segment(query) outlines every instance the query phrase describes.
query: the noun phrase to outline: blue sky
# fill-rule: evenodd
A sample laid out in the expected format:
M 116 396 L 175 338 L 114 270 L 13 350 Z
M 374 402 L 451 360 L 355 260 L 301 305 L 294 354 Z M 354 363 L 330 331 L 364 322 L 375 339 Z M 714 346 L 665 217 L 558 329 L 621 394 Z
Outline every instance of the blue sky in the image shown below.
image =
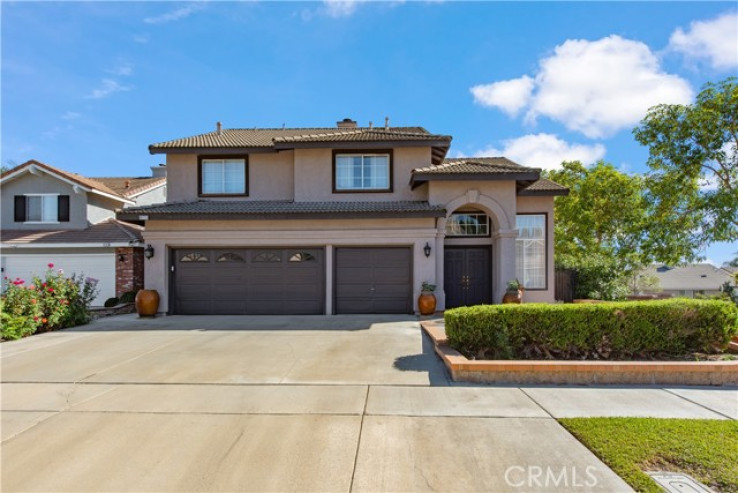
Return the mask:
M 563 159 L 604 159 L 629 172 L 644 172 L 647 151 L 634 141 L 631 131 L 649 106 L 660 103 L 689 103 L 706 81 L 718 81 L 738 73 L 738 25 L 735 2 L 296 2 L 4 2 L 0 3 L 2 19 L 2 164 L 20 163 L 33 158 L 85 175 L 144 175 L 164 157 L 148 155 L 148 144 L 214 130 L 216 120 L 228 127 L 331 126 L 344 117 L 382 125 L 387 115 L 391 125 L 421 125 L 433 132 L 453 135 L 452 156 L 503 154 L 527 166 L 552 167 Z M 738 245 L 710 245 L 704 256 L 718 264 L 732 257 Z

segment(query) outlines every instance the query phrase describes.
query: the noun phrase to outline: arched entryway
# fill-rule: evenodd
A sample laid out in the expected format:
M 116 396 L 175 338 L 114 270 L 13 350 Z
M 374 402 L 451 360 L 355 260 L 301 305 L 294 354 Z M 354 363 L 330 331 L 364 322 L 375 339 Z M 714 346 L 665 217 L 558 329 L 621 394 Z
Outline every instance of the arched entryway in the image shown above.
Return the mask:
M 493 303 L 492 236 L 493 223 L 489 213 L 475 206 L 462 206 L 449 214 L 446 219 L 444 245 L 444 287 L 446 308 Z
M 446 217 L 439 220 L 436 247 L 437 297 L 443 309 L 475 304 L 499 303 L 504 293 L 505 283 L 515 277 L 515 239 L 518 233 L 514 228 L 515 211 L 507 209 L 494 198 L 473 190 L 469 190 L 446 203 Z M 466 294 L 459 293 L 459 289 L 464 290 Z

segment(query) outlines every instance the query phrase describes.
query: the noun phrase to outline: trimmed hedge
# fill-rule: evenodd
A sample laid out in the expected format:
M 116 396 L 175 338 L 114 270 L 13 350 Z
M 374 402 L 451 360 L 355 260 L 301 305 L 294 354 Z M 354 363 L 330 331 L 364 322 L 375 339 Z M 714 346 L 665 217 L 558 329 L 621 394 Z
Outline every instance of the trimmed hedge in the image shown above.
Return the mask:
M 555 304 L 485 305 L 452 309 L 445 312 L 445 329 L 450 345 L 471 359 L 645 359 L 684 355 L 693 352 L 713 352 L 717 349 L 723 349 L 738 331 L 738 307 L 728 301 L 676 299 L 660 301 L 630 302 L 614 302 L 595 304 Z

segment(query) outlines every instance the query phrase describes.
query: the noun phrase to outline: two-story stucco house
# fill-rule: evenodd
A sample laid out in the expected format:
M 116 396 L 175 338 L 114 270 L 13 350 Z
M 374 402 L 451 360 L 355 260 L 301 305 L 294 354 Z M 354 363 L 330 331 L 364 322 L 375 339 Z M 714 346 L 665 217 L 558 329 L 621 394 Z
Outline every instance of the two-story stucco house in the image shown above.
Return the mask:
M 154 177 L 88 178 L 33 160 L 7 171 L 0 176 L 2 210 L 0 240 L 3 277 L 29 279 L 35 274 L 40 276 L 50 263 L 67 274 L 76 273 L 97 279 L 100 292 L 92 304 L 101 305 L 108 298 L 141 288 L 143 283 L 143 258 L 142 227 L 115 219 L 116 209 L 166 201 L 166 186 L 165 167 L 153 167 Z
M 118 219 L 145 221 L 144 239 L 156 253 L 145 265 L 147 287 L 160 291 L 160 311 L 178 314 L 296 314 L 413 313 L 423 281 L 437 285 L 438 308 L 500 302 L 508 281 L 518 277 L 525 284 L 527 301 L 553 302 L 553 196 L 568 193 L 564 187 L 540 178 L 540 169 L 521 166 L 501 157 L 445 159 L 452 137 L 433 134 L 420 127 L 360 127 L 347 118 L 333 128 L 223 129 L 218 123 L 216 131 L 150 145 L 151 154 L 166 154 L 168 189 L 167 204 L 123 210 Z

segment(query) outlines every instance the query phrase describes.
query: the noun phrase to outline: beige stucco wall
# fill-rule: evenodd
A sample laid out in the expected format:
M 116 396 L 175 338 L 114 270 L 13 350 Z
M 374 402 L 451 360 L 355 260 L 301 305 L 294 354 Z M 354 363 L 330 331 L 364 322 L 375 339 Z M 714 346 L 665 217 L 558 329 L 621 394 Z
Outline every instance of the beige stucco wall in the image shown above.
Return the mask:
M 517 199 L 517 213 L 547 213 L 547 290 L 526 290 L 524 297 L 524 302 L 554 302 L 555 296 L 554 250 L 554 197 L 533 197 L 519 196 Z
M 83 192 L 79 194 L 75 193 L 72 186 L 56 178 L 45 174 L 35 175 L 28 173 L 3 183 L 0 198 L 2 229 L 35 230 L 84 229 L 87 225 L 86 210 L 87 194 Z M 18 223 L 14 222 L 14 196 L 26 194 L 49 194 L 70 195 L 70 221 L 61 223 L 32 224 Z
M 437 232 L 435 218 L 414 219 L 354 219 L 350 220 L 210 221 L 148 221 L 144 235 L 145 242 L 151 244 L 155 250 L 155 256 L 145 262 L 145 281 L 147 289 L 155 289 L 161 294 L 160 311 L 167 312 L 169 304 L 169 281 L 171 260 L 169 256 L 172 248 L 208 246 L 214 248 L 234 246 L 243 247 L 266 246 L 278 247 L 301 246 L 326 248 L 326 313 L 332 313 L 333 248 L 343 246 L 410 246 L 413 250 L 413 299 L 417 299 L 422 281 L 436 282 L 436 251 L 426 258 L 422 250 L 426 243 L 433 244 Z
M 293 189 L 294 185 L 293 171 L 294 151 L 283 151 L 278 153 L 253 153 L 248 156 L 248 171 L 249 193 L 247 197 L 213 198 L 208 200 L 292 200 L 294 195 Z M 177 202 L 198 200 L 198 154 L 168 154 L 167 159 L 167 202 Z
M 333 155 L 331 149 L 296 149 L 295 154 L 295 201 L 387 201 L 410 200 L 426 200 L 427 196 L 424 189 L 411 190 L 409 183 L 412 170 L 416 168 L 431 165 L 431 147 L 400 147 L 393 150 L 392 192 L 368 193 L 333 193 Z

